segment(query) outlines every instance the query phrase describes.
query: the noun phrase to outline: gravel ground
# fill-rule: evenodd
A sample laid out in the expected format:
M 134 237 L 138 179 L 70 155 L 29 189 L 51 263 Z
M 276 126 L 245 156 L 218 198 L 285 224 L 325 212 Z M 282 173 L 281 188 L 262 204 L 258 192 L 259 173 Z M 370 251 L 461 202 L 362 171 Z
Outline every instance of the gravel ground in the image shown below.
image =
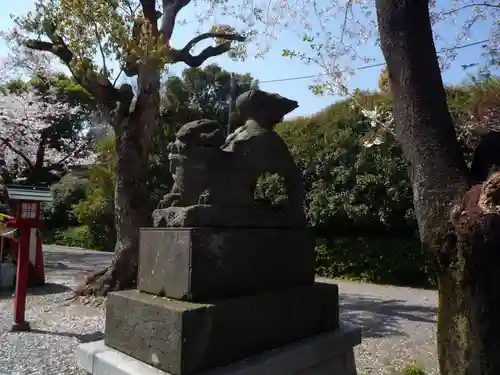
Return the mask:
M 27 302 L 27 320 L 31 322 L 33 333 L 10 333 L 12 302 L 11 295 L 0 294 L 0 375 L 26 375 L 30 374 L 49 375 L 85 375 L 76 367 L 75 350 L 79 343 L 98 340 L 104 336 L 104 310 L 100 299 L 88 300 L 84 303 L 67 301 L 72 288 L 80 281 L 86 272 L 105 266 L 110 261 L 110 254 L 55 247 L 46 247 L 47 286 L 42 289 L 31 290 Z M 329 280 L 340 286 L 342 319 L 363 328 L 363 343 L 355 349 L 359 375 L 389 375 L 394 369 L 414 363 L 427 369 L 429 375 L 438 375 L 435 344 L 436 293 L 432 291 Z
M 339 285 L 341 297 L 341 319 L 363 328 L 363 339 L 362 344 L 355 348 L 358 373 L 365 375 L 385 375 L 393 374 L 395 370 L 411 365 L 415 365 L 426 369 L 426 375 L 439 375 L 437 359 L 435 327 L 436 329 L 437 295 L 435 291 L 387 286 L 332 280 L 327 280 Z

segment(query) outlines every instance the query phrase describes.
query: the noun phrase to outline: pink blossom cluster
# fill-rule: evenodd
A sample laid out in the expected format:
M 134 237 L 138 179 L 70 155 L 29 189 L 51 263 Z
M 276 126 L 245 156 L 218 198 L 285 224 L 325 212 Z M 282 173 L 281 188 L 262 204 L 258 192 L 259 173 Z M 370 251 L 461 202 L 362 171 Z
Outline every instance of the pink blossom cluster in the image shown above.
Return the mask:
M 0 92 L 0 162 L 3 168 L 20 170 L 33 168 L 38 163 L 42 162 L 44 167 L 56 164 L 65 164 L 78 162 L 78 159 L 83 157 L 87 149 L 88 140 L 84 133 L 79 134 L 68 139 L 61 138 L 56 146 L 51 146 L 49 139 L 54 126 L 61 120 L 75 118 L 81 113 L 82 109 L 77 106 L 72 106 L 57 99 L 54 93 L 44 94 L 43 98 L 31 89 L 22 93 Z M 42 153 L 44 160 L 39 160 Z

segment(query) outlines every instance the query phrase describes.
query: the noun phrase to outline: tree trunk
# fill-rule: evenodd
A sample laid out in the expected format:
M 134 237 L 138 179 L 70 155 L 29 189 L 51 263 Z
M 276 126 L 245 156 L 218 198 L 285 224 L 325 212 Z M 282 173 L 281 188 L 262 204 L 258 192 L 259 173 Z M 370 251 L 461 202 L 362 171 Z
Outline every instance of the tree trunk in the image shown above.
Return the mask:
M 160 76 L 156 62 L 152 61 L 139 67 L 137 98 L 132 110 L 133 91 L 129 85 L 123 85 L 119 92 L 119 105 L 114 114 L 114 127 L 116 146 L 116 181 L 114 202 L 115 210 L 115 223 L 117 240 L 111 265 L 105 270 L 100 271 L 89 277 L 84 285 L 76 290 L 76 295 L 105 295 L 110 291 L 127 289 L 135 286 L 137 278 L 139 247 L 139 229 L 148 225 L 150 215 L 149 194 L 147 186 L 148 168 L 148 160 L 152 144 L 152 139 L 159 116 L 159 99 Z
M 377 0 L 377 11 L 382 49 L 387 63 L 391 90 L 394 100 L 394 114 L 396 121 L 397 136 L 409 165 L 413 188 L 415 208 L 421 236 L 425 243 L 433 240 L 433 228 L 443 226 L 442 220 L 448 221 L 448 212 L 452 201 L 468 187 L 468 171 L 457 140 L 451 116 L 448 110 L 445 93 L 432 36 L 428 5 L 428 0 Z
M 376 4 L 382 51 L 387 63 L 391 90 L 394 100 L 394 114 L 397 126 L 397 136 L 409 165 L 414 195 L 415 210 L 422 242 L 425 248 L 434 252 L 436 256 L 439 275 L 438 350 L 441 375 L 500 375 L 499 356 L 495 351 L 500 338 L 499 307 L 495 307 L 500 297 L 500 284 L 495 269 L 500 262 L 500 234 L 500 222 L 495 213 L 486 213 L 477 207 L 481 186 L 474 187 L 464 198 L 467 202 L 474 202 L 470 197 L 475 195 L 475 203 L 465 203 L 465 209 L 456 207 L 454 226 L 450 225 L 450 216 L 454 202 L 464 195 L 469 186 L 469 174 L 458 144 L 451 117 L 447 108 L 446 97 L 433 41 L 427 0 L 377 0 Z
M 439 296 L 438 341 L 439 362 L 442 375 L 500 375 L 500 357 L 498 351 L 500 347 L 500 280 L 498 276 L 498 265 L 500 265 L 500 218 L 498 206 L 500 202 L 500 174 L 496 174 L 488 181 L 482 185 L 475 185 L 463 196 L 461 204 L 457 206 L 454 223 L 454 234 L 449 237 L 444 249 L 446 256 L 446 267 L 439 272 Z
M 110 267 L 96 273 L 87 279 L 86 284 L 82 289 L 78 290 L 78 294 L 106 295 L 110 291 L 121 290 L 134 287 L 136 283 L 138 262 L 139 236 L 139 228 L 148 226 L 149 220 L 149 196 L 147 188 L 148 156 L 147 143 L 144 139 L 144 122 L 150 115 L 142 116 L 132 113 L 115 126 L 116 132 L 116 175 L 115 198 L 115 223 L 117 239 L 113 258 Z

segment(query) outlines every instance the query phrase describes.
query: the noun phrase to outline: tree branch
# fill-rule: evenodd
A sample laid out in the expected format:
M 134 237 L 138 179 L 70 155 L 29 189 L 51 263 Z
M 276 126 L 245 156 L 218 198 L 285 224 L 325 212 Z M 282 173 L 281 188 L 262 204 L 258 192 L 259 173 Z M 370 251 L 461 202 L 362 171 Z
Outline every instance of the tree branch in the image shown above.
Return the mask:
M 156 12 L 155 4 L 155 0 L 140 0 L 144 16 L 150 23 L 152 25 L 154 30 L 157 30 L 157 20 L 162 16 L 161 12 L 157 11 Z
M 93 70 L 91 66 L 91 61 L 88 59 L 82 60 L 80 69 L 76 70 L 72 67 L 72 62 L 75 58 L 74 54 L 72 53 L 62 39 L 62 38 L 47 31 L 52 43 L 32 39 L 25 41 L 25 46 L 34 50 L 50 52 L 59 58 L 70 70 L 76 81 L 90 93 L 101 104 L 112 110 L 116 107 L 116 103 L 119 99 L 118 91 L 107 78 Z
M 0 141 L 8 148 L 13 152 L 21 157 L 26 163 L 31 170 L 33 167 L 33 165 L 30 159 L 21 151 L 11 145 L 11 140 L 8 138 L 0 137 Z
M 99 50 L 101 55 L 103 66 L 103 71 L 105 76 L 107 77 L 108 75 L 108 71 L 106 61 L 106 56 L 104 52 L 102 41 L 102 39 L 99 32 L 97 23 L 93 19 L 92 21 L 94 28 L 94 30 L 99 47 Z
M 169 58 L 171 62 L 183 62 L 192 67 L 198 67 L 209 58 L 221 55 L 229 51 L 231 47 L 231 41 L 238 41 L 243 42 L 247 38 L 239 34 L 229 33 L 208 32 L 208 33 L 201 34 L 195 37 L 190 41 L 181 49 L 171 49 Z M 201 41 L 210 38 L 223 39 L 228 41 L 216 46 L 207 46 L 199 55 L 192 55 L 190 52 L 194 45 Z
M 122 84 L 119 89 L 118 92 L 120 100 L 119 101 L 119 105 L 117 111 L 117 115 L 114 120 L 113 126 L 116 134 L 120 133 L 124 129 L 121 129 L 121 124 L 124 119 L 129 115 L 130 109 L 131 104 L 134 97 L 133 88 L 128 84 Z M 141 97 L 139 92 L 139 96 L 137 100 Z
M 48 132 L 50 128 L 45 128 L 47 129 L 43 129 L 40 133 L 40 140 L 38 144 L 34 166 L 34 169 L 41 168 L 43 167 L 45 157 L 46 143 L 48 136 Z
M 192 0 L 162 0 L 163 16 L 161 30 L 162 31 L 165 43 L 168 45 L 170 44 L 170 40 L 175 26 L 175 22 L 177 15 L 181 9 L 189 4 Z
M 438 14 L 443 15 L 449 15 L 460 11 L 468 8 L 475 7 L 490 7 L 500 9 L 500 3 L 496 4 L 482 3 L 477 3 L 473 4 L 470 4 L 459 7 L 446 12 L 440 13 Z
M 84 150 L 90 145 L 91 141 L 92 140 L 88 139 L 84 143 L 68 154 L 58 161 L 51 164 L 49 168 L 54 168 L 58 166 L 62 166 L 64 162 L 65 162 L 72 157 L 76 155 L 80 152 Z

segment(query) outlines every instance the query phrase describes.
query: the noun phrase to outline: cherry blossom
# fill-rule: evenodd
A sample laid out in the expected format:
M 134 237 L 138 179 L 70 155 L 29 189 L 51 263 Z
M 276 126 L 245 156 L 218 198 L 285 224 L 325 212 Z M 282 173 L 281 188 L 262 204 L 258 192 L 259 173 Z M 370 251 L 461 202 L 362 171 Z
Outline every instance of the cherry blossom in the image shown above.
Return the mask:
M 88 157 L 88 138 L 83 130 L 75 133 L 71 131 L 66 135 L 58 134 L 57 124 L 64 120 L 72 121 L 77 119 L 82 112 L 80 107 L 72 106 L 57 99 L 54 92 L 43 93 L 43 97 L 30 88 L 27 92 L 10 93 L 5 91 L 0 93 L 0 161 L 2 168 L 19 177 L 28 175 L 37 168 L 56 169 L 63 169 L 70 164 L 80 163 Z

